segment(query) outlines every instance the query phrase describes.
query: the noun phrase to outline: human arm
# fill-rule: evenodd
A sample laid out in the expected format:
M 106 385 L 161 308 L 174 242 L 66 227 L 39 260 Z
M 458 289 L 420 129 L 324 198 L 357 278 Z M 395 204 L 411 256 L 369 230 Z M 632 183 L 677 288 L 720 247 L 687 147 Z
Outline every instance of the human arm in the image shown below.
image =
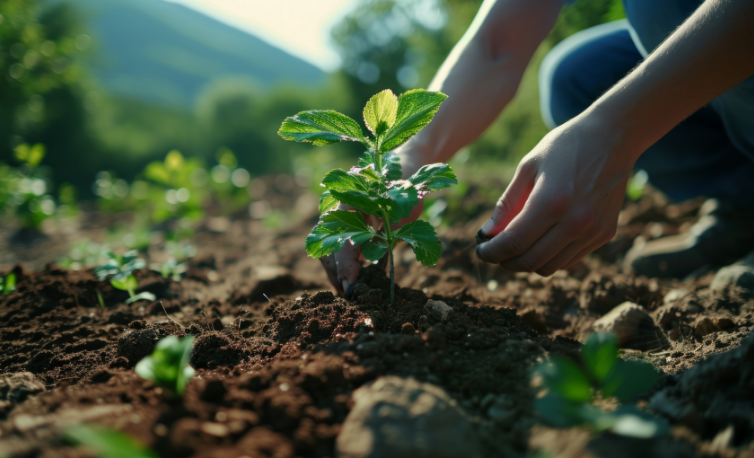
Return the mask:
M 585 112 L 549 133 L 521 162 L 513 180 L 494 210 L 492 218 L 480 231 L 480 239 L 492 239 L 478 246 L 477 253 L 481 260 L 497 263 L 512 271 L 535 271 L 543 275 L 550 275 L 560 268 L 569 267 L 614 236 L 628 177 L 637 158 L 649 147 L 685 118 L 704 105 L 754 74 L 754 3 L 749 0 L 707 0 L 639 66 L 596 101 Z

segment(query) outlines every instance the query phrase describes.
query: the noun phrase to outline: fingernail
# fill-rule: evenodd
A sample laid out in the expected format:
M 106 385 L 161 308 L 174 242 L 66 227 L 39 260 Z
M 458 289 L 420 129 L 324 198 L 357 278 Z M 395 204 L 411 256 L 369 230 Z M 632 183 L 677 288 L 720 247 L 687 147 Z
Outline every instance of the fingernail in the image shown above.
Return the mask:
M 481 250 L 482 244 L 480 244 L 476 246 L 476 250 L 475 250 L 477 258 L 481 260 L 484 260 L 481 254 Z
M 491 239 L 493 237 L 491 237 L 485 233 L 483 229 L 481 229 L 476 233 L 475 238 L 477 245 L 478 245 Z
M 489 239 L 495 236 L 494 231 L 494 227 L 495 223 L 492 218 L 479 230 Z

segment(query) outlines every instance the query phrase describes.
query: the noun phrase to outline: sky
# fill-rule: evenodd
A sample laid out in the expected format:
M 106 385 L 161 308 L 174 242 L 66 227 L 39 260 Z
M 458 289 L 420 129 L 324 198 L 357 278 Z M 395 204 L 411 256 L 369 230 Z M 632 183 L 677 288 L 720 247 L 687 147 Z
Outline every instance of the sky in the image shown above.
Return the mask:
M 329 40 L 329 34 L 332 27 L 356 5 L 357 0 L 166 0 L 187 6 L 228 24 L 249 32 L 270 43 L 327 71 L 332 71 L 338 68 L 340 61 Z

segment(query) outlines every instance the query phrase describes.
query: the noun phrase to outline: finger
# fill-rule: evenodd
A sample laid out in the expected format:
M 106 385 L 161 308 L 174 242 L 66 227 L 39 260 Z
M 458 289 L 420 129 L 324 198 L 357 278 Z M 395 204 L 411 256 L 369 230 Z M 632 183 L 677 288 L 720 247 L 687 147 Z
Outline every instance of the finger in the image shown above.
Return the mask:
M 522 255 L 556 224 L 557 219 L 562 212 L 562 205 L 557 204 L 553 205 L 546 199 L 540 196 L 535 189 L 521 211 L 510 223 L 505 229 L 490 240 L 477 245 L 476 252 L 478 258 L 485 262 L 499 264 Z
M 568 261 L 564 264 L 563 269 L 568 269 L 572 267 L 580 261 L 586 256 L 599 248 L 607 242 L 600 242 L 598 243 L 594 243 L 590 245 L 586 248 L 581 250 Z
M 350 240 L 335 254 L 335 258 L 337 266 L 337 279 L 341 284 L 344 292 L 348 290 L 348 286 L 352 284 L 357 280 L 361 266 L 359 262 L 360 248 L 353 245 Z
M 324 268 L 327 274 L 329 280 L 335 289 L 338 294 L 344 294 L 344 290 L 342 290 L 342 283 L 338 279 L 337 272 L 337 268 L 336 261 L 334 255 L 330 255 L 319 259 Z
M 527 251 L 522 255 L 510 259 L 501 263 L 501 266 L 505 269 L 514 272 L 533 272 L 537 271 L 569 246 L 572 242 L 572 238 L 563 233 L 562 225 L 558 224 L 549 229 L 542 237 L 535 241 Z
M 476 240 L 478 244 L 491 239 L 505 229 L 508 225 L 522 210 L 533 189 L 536 176 L 536 171 L 532 167 L 522 163 L 517 170 L 512 181 L 497 203 L 490 219 L 476 234 Z
M 544 277 L 547 277 L 552 275 L 559 270 L 565 268 L 566 263 L 568 262 L 583 249 L 583 244 L 574 241 L 567 245 L 565 248 L 536 270 L 537 274 Z

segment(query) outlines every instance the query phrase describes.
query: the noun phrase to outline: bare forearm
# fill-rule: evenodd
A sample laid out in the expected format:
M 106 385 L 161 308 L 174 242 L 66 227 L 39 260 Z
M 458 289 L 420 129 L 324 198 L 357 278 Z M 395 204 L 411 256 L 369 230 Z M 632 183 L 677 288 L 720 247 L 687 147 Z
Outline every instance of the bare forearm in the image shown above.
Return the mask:
M 754 74 L 754 3 L 750 0 L 707 0 L 699 9 L 638 67 L 597 101 L 583 116 L 590 117 L 606 117 L 621 133 L 621 143 L 626 155 L 634 160 L 645 150 L 688 116 L 723 93 Z
M 403 149 L 408 155 L 404 160 L 414 166 L 434 162 L 445 162 L 460 149 L 477 139 L 495 119 L 514 96 L 527 65 L 536 49 L 549 32 L 556 19 L 564 0 L 488 0 L 482 6 L 472 25 L 445 61 L 430 85 L 430 89 L 448 94 L 449 98 L 431 124 L 409 142 Z

